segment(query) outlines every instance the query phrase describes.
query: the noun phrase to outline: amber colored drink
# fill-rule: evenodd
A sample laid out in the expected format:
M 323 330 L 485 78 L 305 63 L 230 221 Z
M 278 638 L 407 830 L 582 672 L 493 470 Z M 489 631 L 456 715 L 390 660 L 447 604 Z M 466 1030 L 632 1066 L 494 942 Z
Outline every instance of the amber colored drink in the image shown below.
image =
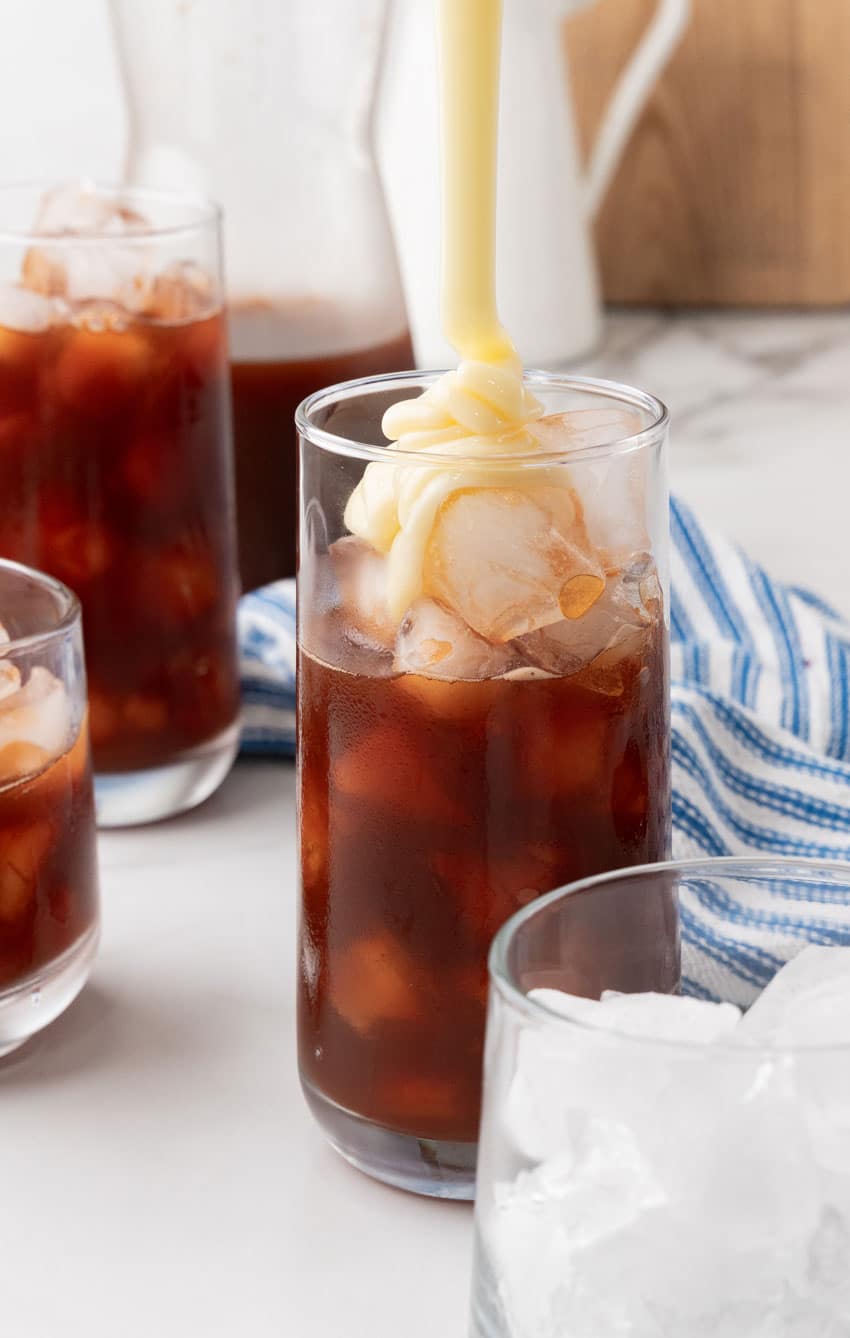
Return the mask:
M 82 600 L 94 763 L 99 772 L 119 772 L 163 765 L 221 735 L 236 722 L 238 707 L 235 614 L 236 589 L 229 446 L 229 409 L 225 325 L 221 311 L 187 317 L 191 291 L 162 280 L 146 313 L 132 315 L 111 301 L 82 303 L 34 334 L 0 327 L 0 554 L 53 574 L 72 588 Z
M 231 367 L 240 573 L 244 590 L 249 590 L 295 573 L 297 499 L 296 494 L 296 438 L 293 415 L 300 401 L 321 387 L 367 375 L 409 369 L 413 364 L 413 350 L 407 331 L 394 338 L 354 349 L 304 356 L 299 355 L 300 332 L 299 313 L 288 314 L 286 309 L 265 311 L 249 344 L 266 344 L 270 351 L 283 348 L 292 356 L 256 356 L 260 348 L 250 349 L 250 356 L 240 356 L 240 333 L 251 325 L 251 309 L 237 307 L 231 314 L 234 352 Z M 321 318 L 332 339 L 333 319 L 324 313 Z M 316 316 L 310 317 L 310 330 L 316 326 Z
M 87 732 L 83 727 L 71 749 L 44 768 L 18 778 L 0 782 L 0 991 L 10 987 L 57 959 L 90 929 L 97 919 L 97 876 L 94 817 Z M 10 762 L 26 761 L 28 752 L 37 756 L 42 751 L 25 743 L 14 743 L 0 751 L 0 774 L 7 775 Z
M 443 681 L 410 673 L 395 674 L 376 656 L 352 649 L 350 664 L 333 666 L 302 652 L 300 671 L 301 822 L 303 889 L 299 1015 L 300 1064 L 307 1088 L 382 1127 L 421 1138 L 473 1144 L 478 1132 L 489 944 L 496 929 L 518 908 L 549 889 L 604 870 L 667 858 L 669 836 L 668 735 L 664 624 L 660 616 L 623 649 L 566 678 L 525 673 L 475 682 Z M 326 644 L 345 644 L 341 632 L 329 630 Z

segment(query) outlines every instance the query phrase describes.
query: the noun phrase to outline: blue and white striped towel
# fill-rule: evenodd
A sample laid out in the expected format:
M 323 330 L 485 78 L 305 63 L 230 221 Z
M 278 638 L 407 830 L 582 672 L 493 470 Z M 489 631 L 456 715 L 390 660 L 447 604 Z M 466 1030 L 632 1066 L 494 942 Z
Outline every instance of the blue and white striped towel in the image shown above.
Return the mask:
M 671 624 L 672 656 L 673 853 L 676 858 L 723 855 L 801 856 L 850 861 L 850 626 L 815 595 L 776 582 L 729 541 L 705 531 L 684 503 L 671 503 L 672 573 Z M 765 980 L 815 928 L 820 942 L 847 941 L 850 906 L 830 907 L 830 898 L 802 885 L 798 901 L 765 905 L 757 916 L 741 904 L 725 905 L 710 890 L 683 908 L 688 986 L 697 993 L 729 992 L 730 972 L 745 990 Z M 283 582 L 242 598 L 240 613 L 244 714 L 243 753 L 292 755 L 294 746 L 295 615 L 293 582 Z

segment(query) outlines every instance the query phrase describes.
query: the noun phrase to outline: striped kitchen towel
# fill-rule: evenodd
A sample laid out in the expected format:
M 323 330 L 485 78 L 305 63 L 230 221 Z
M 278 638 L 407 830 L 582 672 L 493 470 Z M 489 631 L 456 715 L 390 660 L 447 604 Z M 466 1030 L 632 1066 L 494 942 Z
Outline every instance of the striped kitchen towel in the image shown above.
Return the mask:
M 671 504 L 672 570 L 672 699 L 675 856 L 742 854 L 797 855 L 850 860 L 850 626 L 813 594 L 776 582 L 729 541 L 706 531 L 682 502 Z M 294 746 L 295 608 L 293 582 L 282 582 L 242 598 L 239 615 L 244 703 L 243 753 L 292 755 Z

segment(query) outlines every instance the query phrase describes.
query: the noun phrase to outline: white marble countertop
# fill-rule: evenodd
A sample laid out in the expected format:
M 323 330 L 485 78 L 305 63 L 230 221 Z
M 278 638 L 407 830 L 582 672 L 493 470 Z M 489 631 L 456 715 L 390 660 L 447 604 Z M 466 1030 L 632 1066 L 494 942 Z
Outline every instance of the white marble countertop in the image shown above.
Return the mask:
M 4 1331 L 22 1338 L 235 1338 L 464 1338 L 472 1225 L 469 1207 L 418 1200 L 369 1181 L 345 1165 L 324 1144 L 299 1097 L 294 1058 L 294 783 L 291 763 L 241 763 L 217 796 L 194 814 L 145 830 L 104 835 L 101 840 L 105 938 L 92 983 L 70 1011 L 40 1038 L 0 1067 L 0 1309 Z M 674 411 L 673 482 L 680 492 L 781 575 L 810 584 L 850 612 L 843 538 L 850 469 L 845 443 L 850 404 L 850 316 L 657 316 L 640 313 L 612 316 L 605 350 L 585 366 L 594 374 L 624 377 L 661 395 Z
M 850 491 L 850 314 L 842 312 L 786 314 L 688 312 L 672 316 L 643 312 L 615 312 L 609 318 L 603 349 L 580 368 L 587 373 L 626 381 L 659 395 L 671 410 L 671 485 L 709 522 L 726 531 L 777 576 L 793 584 L 809 586 L 850 616 L 850 587 L 844 539 Z

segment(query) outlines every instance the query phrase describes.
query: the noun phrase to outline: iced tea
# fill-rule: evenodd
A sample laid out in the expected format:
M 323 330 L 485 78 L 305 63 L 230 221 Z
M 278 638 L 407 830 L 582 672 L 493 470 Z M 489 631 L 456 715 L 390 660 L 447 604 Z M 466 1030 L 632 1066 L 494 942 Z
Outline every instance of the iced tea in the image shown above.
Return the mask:
M 526 668 L 484 681 L 437 680 L 411 673 L 386 674 L 386 664 L 331 665 L 302 653 L 300 726 L 303 901 L 300 1019 L 301 1061 L 305 1080 L 331 1101 L 386 1128 L 423 1139 L 473 1143 L 477 1137 L 487 982 L 486 956 L 492 935 L 514 911 L 542 893 L 595 872 L 664 858 L 667 850 L 667 759 L 663 622 L 657 618 L 606 663 L 563 678 Z
M 0 561 L 0 804 L 0 1055 L 9 1051 L 54 1019 L 72 1000 L 86 981 L 97 946 L 99 915 L 94 806 L 79 605 L 69 590 L 46 576 L 10 562 Z
M 202 750 L 235 728 L 238 706 L 235 624 L 236 583 L 229 425 L 229 394 L 225 324 L 213 272 L 190 260 L 152 261 L 148 250 L 156 236 L 136 214 L 85 194 L 72 201 L 68 225 L 31 239 L 18 283 L 0 286 L 0 468 L 4 502 L 0 519 L 0 553 L 53 574 L 77 592 L 83 607 L 94 765 L 101 774 L 159 768 Z
M 598 383 L 529 374 L 525 382 L 467 365 L 446 377 L 414 376 L 319 392 L 301 409 L 298 737 L 302 895 L 298 1008 L 300 1069 L 307 1099 L 333 1144 L 361 1168 L 398 1185 L 430 1193 L 468 1196 L 474 1180 L 490 940 L 509 916 L 544 893 L 594 873 L 668 858 L 670 834 L 669 709 L 665 576 L 664 409 L 651 396 Z M 492 427 L 503 407 L 510 424 L 501 436 Z
M 98 908 L 94 810 L 87 731 L 84 723 L 73 745 L 53 761 L 43 748 L 24 740 L 0 745 L 0 994 L 52 964 L 95 927 Z M 0 730 L 5 736 L 8 713 L 0 702 Z M 0 1049 L 2 1045 L 2 1016 L 0 1012 Z

